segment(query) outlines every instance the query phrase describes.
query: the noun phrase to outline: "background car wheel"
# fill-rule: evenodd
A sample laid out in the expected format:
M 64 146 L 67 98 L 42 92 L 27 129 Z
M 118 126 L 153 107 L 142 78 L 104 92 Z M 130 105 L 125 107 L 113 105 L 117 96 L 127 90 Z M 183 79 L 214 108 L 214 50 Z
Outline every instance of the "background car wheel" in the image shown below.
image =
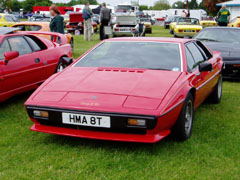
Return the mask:
M 59 62 L 56 69 L 56 73 L 63 71 L 67 66 L 66 64 L 63 64 L 62 57 L 59 61 Z
M 174 33 L 174 38 L 178 38 L 179 37 L 175 34 Z
M 194 104 L 193 97 L 191 93 L 189 93 L 186 98 L 183 106 L 177 121 L 176 122 L 173 128 L 172 127 L 172 132 L 174 136 L 177 140 L 183 141 L 188 139 L 191 135 L 193 123 L 194 115 Z
M 222 92 L 222 87 L 223 79 L 222 81 L 222 76 L 221 74 L 218 82 L 214 90 L 210 96 L 210 98 L 209 96 L 210 100 L 213 104 L 217 104 L 221 102 Z
M 170 34 L 173 34 L 173 31 L 171 29 L 169 30 Z

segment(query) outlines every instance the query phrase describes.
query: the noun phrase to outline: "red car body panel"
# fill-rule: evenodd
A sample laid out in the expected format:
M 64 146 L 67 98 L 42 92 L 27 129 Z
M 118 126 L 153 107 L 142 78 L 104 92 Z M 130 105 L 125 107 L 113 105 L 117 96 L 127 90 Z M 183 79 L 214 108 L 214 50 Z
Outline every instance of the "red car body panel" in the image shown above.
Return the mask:
M 11 60 L 7 64 L 4 60 L 0 60 L 0 102 L 5 100 L 14 95 L 37 88 L 39 84 L 43 82 L 53 74 L 54 74 L 58 63 L 61 57 L 65 56 L 72 57 L 71 46 L 67 44 L 67 40 L 65 36 L 57 33 L 33 32 L 20 32 L 18 33 L 8 34 L 0 36 L 0 45 L 5 39 L 20 36 L 27 36 L 32 35 L 43 43 L 46 47 L 45 49 L 27 54 L 19 56 Z M 50 35 L 54 37 L 57 37 L 61 39 L 61 44 L 55 43 L 46 39 L 46 38 L 35 36 L 39 34 Z M 36 58 L 38 61 L 36 64 Z
M 35 123 L 30 130 L 54 134 L 70 136 L 105 140 L 128 141 L 135 142 L 154 143 L 164 138 L 171 132 L 171 128 L 179 117 L 185 98 L 191 90 L 194 94 L 194 107 L 197 108 L 210 94 L 214 89 L 219 79 L 223 63 L 219 52 L 213 52 L 213 57 L 207 61 L 213 65 L 213 71 L 199 73 L 198 67 L 194 72 L 188 73 L 185 55 L 184 44 L 193 40 L 165 38 L 122 38 L 118 39 L 110 39 L 106 41 L 141 41 L 160 42 L 179 43 L 181 47 L 182 63 L 182 72 L 170 71 L 126 68 L 99 68 L 77 67 L 71 66 L 62 72 L 51 77 L 39 88 L 35 91 L 25 104 L 29 113 L 31 109 L 37 108 L 59 112 L 66 112 L 70 111 L 88 114 L 89 113 L 110 114 L 122 116 L 134 116 L 153 117 L 157 120 L 154 128 L 148 128 L 144 134 L 138 134 L 107 132 L 103 132 L 81 129 L 73 129 L 65 127 L 59 127 L 43 124 L 30 115 L 31 120 Z M 79 58 L 80 61 L 88 52 Z M 97 99 L 92 99 L 93 96 L 97 96 Z

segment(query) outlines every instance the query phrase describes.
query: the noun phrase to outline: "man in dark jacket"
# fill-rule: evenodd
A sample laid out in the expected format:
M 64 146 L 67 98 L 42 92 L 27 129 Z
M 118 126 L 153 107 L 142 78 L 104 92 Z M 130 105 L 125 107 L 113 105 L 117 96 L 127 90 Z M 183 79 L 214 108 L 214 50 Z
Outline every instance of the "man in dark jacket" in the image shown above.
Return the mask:
M 105 38 L 104 27 L 109 25 L 111 18 L 111 10 L 106 7 L 106 3 L 103 3 L 102 6 L 100 14 L 100 40 L 106 39 Z

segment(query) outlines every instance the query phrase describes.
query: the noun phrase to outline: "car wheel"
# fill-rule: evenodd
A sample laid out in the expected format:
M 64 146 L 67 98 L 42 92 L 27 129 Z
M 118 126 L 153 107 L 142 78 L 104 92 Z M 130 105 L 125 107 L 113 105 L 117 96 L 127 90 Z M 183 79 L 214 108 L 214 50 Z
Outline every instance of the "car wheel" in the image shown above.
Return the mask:
M 169 30 L 170 34 L 173 34 L 173 31 L 171 29 Z
M 179 116 L 172 130 L 173 134 L 177 140 L 183 141 L 188 139 L 191 135 L 193 123 L 194 115 L 194 104 L 193 97 L 191 93 L 189 93 L 186 98 L 184 102 L 184 104 L 181 111 Z
M 74 50 L 74 42 L 73 37 L 70 41 L 70 46 L 71 44 L 72 53 Z
M 210 101 L 214 104 L 219 104 L 221 102 L 222 94 L 222 85 L 223 83 L 222 76 L 221 74 L 218 82 L 214 90 L 210 96 Z
M 61 72 L 68 66 L 65 64 L 64 65 L 62 59 L 60 59 L 56 68 L 56 72 L 55 70 L 56 73 Z
M 174 38 L 178 38 L 178 37 L 174 32 Z

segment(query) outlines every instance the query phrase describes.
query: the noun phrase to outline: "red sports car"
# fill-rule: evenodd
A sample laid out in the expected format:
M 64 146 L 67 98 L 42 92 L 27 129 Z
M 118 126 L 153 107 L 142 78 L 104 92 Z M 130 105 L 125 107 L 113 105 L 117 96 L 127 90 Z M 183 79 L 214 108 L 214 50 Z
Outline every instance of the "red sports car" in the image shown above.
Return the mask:
M 35 91 L 25 104 L 29 115 L 34 124 L 30 130 L 48 133 L 69 136 L 106 140 L 154 143 L 164 138 L 172 132 L 180 140 L 185 140 L 189 138 L 191 134 L 194 116 L 194 109 L 198 107 L 209 95 L 213 103 L 219 103 L 222 95 L 222 74 L 223 62 L 219 52 L 213 52 L 209 50 L 199 41 L 183 39 L 163 38 L 118 38 L 104 41 L 79 58 L 77 62 L 67 68 L 62 72 L 55 75 L 50 78 Z
M 66 36 L 56 33 L 32 32 L 15 32 L 17 28 L 8 28 L 0 28 L 0 102 L 5 100 L 14 95 L 36 88 L 45 80 L 55 73 L 61 71 L 68 63 L 72 63 L 70 57 L 72 56 L 71 47 L 67 42 Z M 56 43 L 47 39 L 36 35 L 51 35 L 55 41 L 61 41 L 61 43 Z

